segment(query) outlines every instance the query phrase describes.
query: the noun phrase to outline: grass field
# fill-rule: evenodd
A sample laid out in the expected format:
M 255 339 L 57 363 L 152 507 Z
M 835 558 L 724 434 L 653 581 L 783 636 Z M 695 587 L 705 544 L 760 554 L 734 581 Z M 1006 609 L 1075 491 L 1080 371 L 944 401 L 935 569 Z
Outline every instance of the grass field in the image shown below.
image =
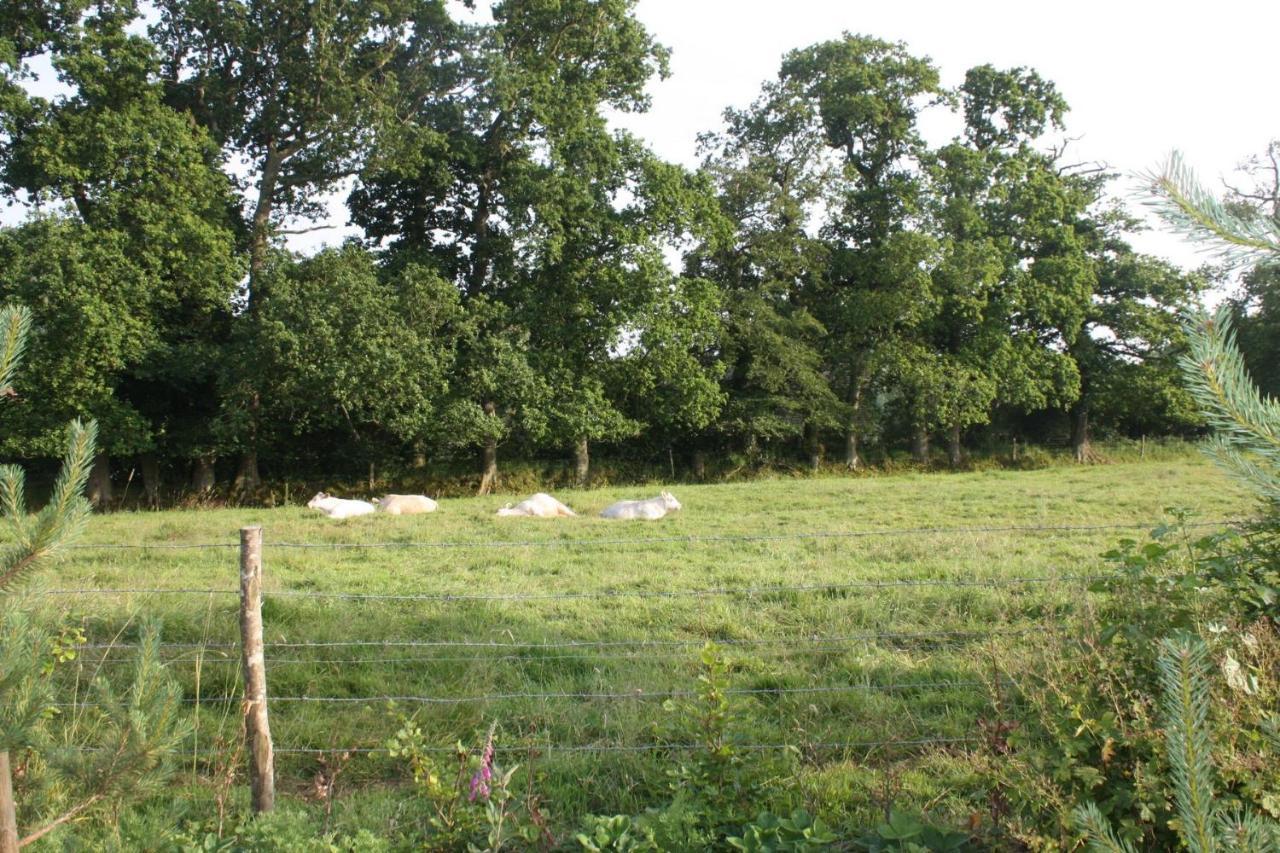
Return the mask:
M 499 519 L 492 513 L 510 497 L 447 500 L 435 515 L 328 520 L 303 508 L 124 513 L 95 518 L 76 551 L 42 576 L 45 590 L 237 589 L 239 526 L 264 526 L 268 676 L 282 793 L 301 795 L 319 758 L 287 749 L 379 748 L 396 729 L 396 714 L 413 715 L 435 747 L 476 743 L 494 720 L 509 759 L 527 765 L 557 828 L 571 827 L 586 813 L 634 812 L 662 797 L 677 752 L 629 748 L 690 740 L 662 701 L 697 688 L 699 650 L 708 639 L 720 642 L 730 663 L 734 737 L 745 744 L 797 747 L 785 769 L 810 807 L 852 823 L 874 816 L 892 798 L 959 820 L 982 798 L 976 719 L 991 712 L 991 657 L 1072 625 L 1089 599 L 1080 577 L 1107 570 L 1099 555 L 1123 537 L 1140 538 L 1175 505 L 1207 521 L 1245 515 L 1249 500 L 1205 461 L 1188 459 L 1034 471 L 778 480 L 676 488 L 684 510 L 659 522 L 612 522 L 590 517 L 616 498 L 652 496 L 658 488 L 559 493 L 582 519 Z M 163 619 L 164 642 L 211 644 L 207 649 L 167 649 L 200 724 L 183 777 L 197 803 L 223 757 L 205 750 L 237 739 L 238 705 L 214 700 L 238 695 L 239 669 L 237 641 L 237 597 L 220 593 L 97 592 L 42 596 L 40 606 L 51 623 L 80 625 L 93 642 L 129 644 L 144 616 Z M 357 754 L 344 773 L 336 820 L 377 829 L 399 819 L 405 771 L 383 753 Z M 87 654 L 61 675 L 71 684 L 96 671 L 111 673 L 123 650 Z M 419 596 L 405 600 L 339 598 L 327 594 Z M 1007 529 L 1137 524 L 1133 529 Z M 384 696 L 446 699 L 445 703 L 401 699 L 391 711 Z M 355 641 L 371 645 L 288 645 Z

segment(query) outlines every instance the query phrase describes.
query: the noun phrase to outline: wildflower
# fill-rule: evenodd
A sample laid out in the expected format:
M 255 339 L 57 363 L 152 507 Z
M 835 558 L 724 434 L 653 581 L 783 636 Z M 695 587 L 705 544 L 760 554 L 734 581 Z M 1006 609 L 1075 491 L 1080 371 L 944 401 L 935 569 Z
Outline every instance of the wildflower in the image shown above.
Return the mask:
M 491 728 L 482 754 L 480 766 L 471 779 L 469 800 L 473 802 L 478 798 L 486 801 L 489 797 L 494 753 L 493 742 L 493 732 Z

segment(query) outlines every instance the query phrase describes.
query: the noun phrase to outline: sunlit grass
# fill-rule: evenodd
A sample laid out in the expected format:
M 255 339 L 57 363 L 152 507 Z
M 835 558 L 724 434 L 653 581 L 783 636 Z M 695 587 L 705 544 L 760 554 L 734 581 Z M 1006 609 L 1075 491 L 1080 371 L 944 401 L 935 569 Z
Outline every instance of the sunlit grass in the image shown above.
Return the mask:
M 889 766 L 943 804 L 968 795 L 957 779 L 983 757 L 964 745 L 892 745 L 899 741 L 976 739 L 976 720 L 989 710 L 992 652 L 1034 642 L 1042 631 L 1069 630 L 1089 598 L 1083 578 L 1107 570 L 1099 554 L 1180 506 L 1209 521 L 1247 513 L 1245 496 L 1205 462 L 1181 460 L 1036 471 L 779 480 L 677 487 L 684 510 L 658 522 L 610 522 L 593 516 L 616 498 L 649 497 L 659 489 L 605 489 L 557 494 L 584 517 L 552 520 L 495 518 L 506 497 L 445 500 L 435 515 L 329 520 L 302 507 L 125 513 L 95 518 L 77 550 L 43 577 L 45 589 L 214 590 L 173 595 L 149 592 L 45 596 L 42 604 L 51 622 L 80 625 L 93 642 L 129 644 L 142 618 L 162 618 L 166 642 L 210 645 L 172 651 L 172 668 L 194 703 L 230 696 L 228 704 L 200 704 L 200 744 L 190 757 L 198 778 L 210 763 L 198 750 L 238 736 L 237 596 L 239 527 L 264 527 L 265 619 L 272 720 L 284 791 L 303 788 L 316 757 L 287 753 L 292 748 L 379 747 L 394 730 L 396 713 L 412 714 L 439 748 L 472 741 L 497 719 L 503 746 L 538 750 L 539 786 L 560 820 L 572 823 L 584 812 L 639 810 L 661 794 L 666 753 L 557 753 L 552 747 L 643 745 L 679 740 L 663 698 L 697 689 L 699 647 L 716 640 L 730 662 L 736 737 L 747 744 L 793 744 L 801 750 L 800 787 L 859 789 Z M 386 756 L 361 755 L 347 773 L 352 796 L 388 796 L 381 783 L 402 780 L 403 772 Z M 79 674 L 117 671 L 118 649 L 83 654 Z M 428 597 L 401 600 L 310 597 L 330 593 Z M 208 548 L 122 548 L 118 545 L 213 545 Z M 830 749 L 821 744 L 850 742 L 885 745 Z M 287 547 L 373 543 L 398 547 Z M 352 642 L 375 645 L 317 647 L 298 644 Z M 1132 529 L 1051 529 L 1132 524 Z M 388 641 L 473 645 L 376 645 Z M 325 697 L 358 700 L 339 704 L 306 701 Z M 545 694 L 603 694 L 562 699 Z

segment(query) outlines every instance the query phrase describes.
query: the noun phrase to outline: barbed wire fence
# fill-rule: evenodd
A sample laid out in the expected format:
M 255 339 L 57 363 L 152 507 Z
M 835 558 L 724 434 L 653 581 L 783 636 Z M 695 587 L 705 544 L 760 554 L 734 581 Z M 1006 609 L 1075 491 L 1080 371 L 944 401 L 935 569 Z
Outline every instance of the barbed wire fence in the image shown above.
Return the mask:
M 271 712 L 302 706 L 341 707 L 387 705 L 444 709 L 521 702 L 544 709 L 555 703 L 635 703 L 699 699 L 700 691 L 674 687 L 585 690 L 486 691 L 469 694 L 391 690 L 353 695 L 314 694 L 309 691 L 271 695 L 267 670 L 313 667 L 385 667 L 396 680 L 409 668 L 448 665 L 464 668 L 504 665 L 528 667 L 574 662 L 597 666 L 612 661 L 692 661 L 709 638 L 684 639 L 520 640 L 435 639 L 418 636 L 324 640 L 266 640 L 263 600 L 306 601 L 327 604 L 500 603 L 517 605 L 597 600 L 605 604 L 620 599 L 693 600 L 733 597 L 749 603 L 787 595 L 872 593 L 886 590 L 1043 588 L 1064 583 L 1087 588 L 1113 574 L 1062 570 L 1011 577 L 915 577 L 823 583 L 764 584 L 680 589 L 631 588 L 519 593 L 451 592 L 405 594 L 263 588 L 262 528 L 242 528 L 240 543 L 165 543 L 81 544 L 77 550 L 146 550 L 240 549 L 240 588 L 152 587 L 80 587 L 42 590 L 46 597 L 163 596 L 239 599 L 240 633 L 238 642 L 162 643 L 157 648 L 168 665 L 239 666 L 241 691 L 183 697 L 187 705 L 218 708 L 242 721 L 254 810 L 269 811 L 274 803 L 275 756 L 386 755 L 389 749 L 363 738 L 326 747 L 290 741 L 277 748 L 271 734 Z M 1158 522 L 1085 525 L 930 527 L 778 534 L 639 537 L 632 538 L 430 542 L 272 542 L 272 550 L 579 548 L 854 539 L 875 536 L 926 536 L 1002 532 L 1045 534 L 1151 529 Z M 904 631 L 800 632 L 780 637 L 715 637 L 711 643 L 757 658 L 837 655 L 868 647 L 977 645 L 1046 634 L 1061 626 L 1045 623 L 1032 626 Z M 724 688 L 722 695 L 756 700 L 805 701 L 846 696 L 984 697 L 1013 683 L 993 672 L 988 678 L 880 679 L 867 675 L 859 682 Z M 824 735 L 733 744 L 741 752 L 801 750 L 807 753 L 869 753 L 887 750 L 974 747 L 985 742 L 978 714 L 967 733 L 909 731 L 900 736 L 871 739 L 832 739 Z M 624 742 L 597 737 L 586 742 L 528 736 L 500 749 L 544 755 L 686 752 L 704 749 L 705 744 L 679 739 Z M 93 663 L 97 668 L 128 664 L 139 645 L 126 642 L 84 642 L 77 647 L 85 653 L 102 653 Z M 1188 528 L 1223 528 L 1240 522 L 1225 520 L 1182 524 Z M 422 752 L 456 755 L 458 746 L 426 745 Z M 60 711 L 95 707 L 91 702 L 59 703 Z

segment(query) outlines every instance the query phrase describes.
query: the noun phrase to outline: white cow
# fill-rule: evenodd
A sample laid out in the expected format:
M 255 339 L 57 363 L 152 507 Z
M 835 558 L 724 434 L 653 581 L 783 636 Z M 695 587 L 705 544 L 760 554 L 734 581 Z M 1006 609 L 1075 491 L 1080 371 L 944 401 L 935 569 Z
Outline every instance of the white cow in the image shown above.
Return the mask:
M 558 517 L 576 517 L 576 513 L 553 497 L 545 493 L 539 493 L 513 506 L 509 504 L 497 511 L 497 516 L 520 516 L 545 518 Z
M 437 510 L 438 504 L 434 499 L 421 495 L 405 495 L 389 494 L 373 501 L 379 511 L 392 515 L 405 515 L 429 513 Z
M 343 499 L 332 497 L 320 491 L 308 502 L 307 507 L 319 510 L 330 518 L 340 519 L 369 514 L 375 512 L 375 507 L 367 501 Z
M 662 518 L 669 512 L 680 510 L 682 506 L 670 492 L 662 491 L 659 497 L 638 501 L 620 501 L 606 508 L 600 513 L 601 517 L 616 519 L 643 519 L 650 520 Z

